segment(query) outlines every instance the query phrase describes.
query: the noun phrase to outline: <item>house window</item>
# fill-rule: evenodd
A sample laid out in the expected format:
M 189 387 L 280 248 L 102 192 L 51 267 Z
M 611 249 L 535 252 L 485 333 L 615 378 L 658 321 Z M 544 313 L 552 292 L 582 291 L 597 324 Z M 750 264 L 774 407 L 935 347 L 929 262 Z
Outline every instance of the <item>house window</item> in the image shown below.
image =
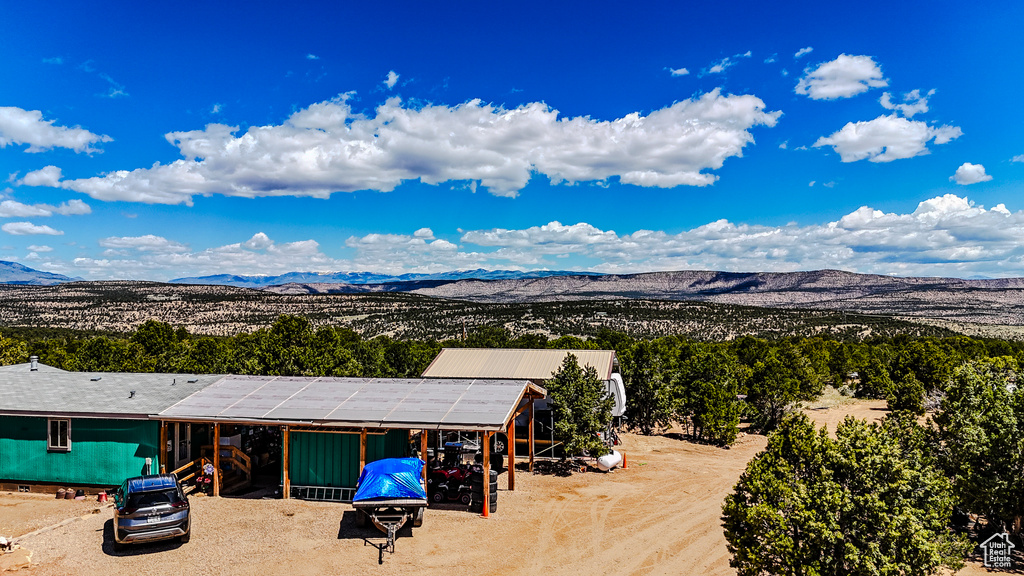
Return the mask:
M 55 451 L 70 451 L 71 447 L 70 434 L 70 420 L 64 419 L 49 419 L 48 446 L 48 450 Z

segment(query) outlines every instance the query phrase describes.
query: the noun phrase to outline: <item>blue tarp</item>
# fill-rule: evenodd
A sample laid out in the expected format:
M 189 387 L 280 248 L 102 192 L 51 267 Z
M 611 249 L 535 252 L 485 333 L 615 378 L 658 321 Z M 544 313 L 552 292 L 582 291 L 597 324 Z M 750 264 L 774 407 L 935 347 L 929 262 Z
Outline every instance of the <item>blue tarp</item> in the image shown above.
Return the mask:
M 420 482 L 422 472 L 425 462 L 418 458 L 388 458 L 366 464 L 357 484 L 357 489 L 353 501 L 361 501 L 381 499 L 426 499 L 426 493 Z

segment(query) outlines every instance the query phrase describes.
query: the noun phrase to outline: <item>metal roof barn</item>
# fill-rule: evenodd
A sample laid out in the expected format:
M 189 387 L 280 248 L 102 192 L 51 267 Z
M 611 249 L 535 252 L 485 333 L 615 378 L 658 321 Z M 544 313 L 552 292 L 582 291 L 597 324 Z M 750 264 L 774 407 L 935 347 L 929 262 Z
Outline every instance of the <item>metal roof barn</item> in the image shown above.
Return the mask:
M 566 356 L 571 353 L 576 356 L 580 366 L 590 366 L 596 369 L 598 376 L 601 380 L 609 380 L 617 365 L 616 352 L 608 350 L 506 349 L 452 348 L 444 348 L 421 375 L 426 378 L 466 378 L 548 380 L 561 366 Z

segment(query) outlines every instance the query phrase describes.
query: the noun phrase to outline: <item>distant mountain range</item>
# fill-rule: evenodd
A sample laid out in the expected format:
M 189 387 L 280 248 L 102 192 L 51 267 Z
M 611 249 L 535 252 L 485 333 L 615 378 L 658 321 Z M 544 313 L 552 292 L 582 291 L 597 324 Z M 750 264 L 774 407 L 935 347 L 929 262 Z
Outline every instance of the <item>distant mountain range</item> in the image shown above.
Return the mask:
M 683 271 L 630 274 L 600 274 L 558 271 L 517 272 L 504 270 L 492 271 L 479 269 L 432 274 L 383 275 L 364 272 L 348 273 L 293 272 L 275 276 L 219 275 L 171 280 L 183 289 L 256 289 L 265 295 L 251 295 L 256 301 L 277 295 L 404 293 L 453 301 L 501 304 L 614 300 L 691 301 L 768 308 L 815 309 L 1005 325 L 1024 326 L 1024 278 L 974 279 L 882 276 L 831 270 L 783 273 L 742 273 L 707 271 Z M 13 262 L 0 262 L 0 284 L 52 285 L 79 279 L 34 270 Z
M 707 271 L 685 271 L 616 275 L 575 275 L 491 280 L 469 279 L 450 281 L 414 281 L 359 285 L 314 283 L 292 283 L 264 289 L 280 294 L 344 294 L 382 292 L 402 292 L 431 297 L 485 303 L 567 302 L 589 300 L 634 300 L 693 301 L 770 308 L 804 308 L 845 311 L 895 316 L 903 315 L 982 323 L 1024 325 L 1024 278 L 967 280 L 955 278 L 903 277 L 860 274 L 834 270 L 778 273 L 738 273 Z
M 5 261 L 0 261 L 0 284 L 27 285 L 45 286 L 74 281 L 81 281 L 83 278 L 75 277 L 70 277 L 63 275 L 36 270 L 15 262 Z
M 0 319 L 9 326 L 57 326 L 124 331 L 152 316 L 203 333 L 224 335 L 266 326 L 280 313 L 310 315 L 357 328 L 368 334 L 403 334 L 412 337 L 448 337 L 461 331 L 463 321 L 516 326 L 515 331 L 547 331 L 553 334 L 585 334 L 598 324 L 644 334 L 684 333 L 707 338 L 713 328 L 719 338 L 742 333 L 773 334 L 851 330 L 863 336 L 875 333 L 877 320 L 853 317 L 859 314 L 893 323 L 908 322 L 934 329 L 994 337 L 1024 338 L 1024 278 L 974 279 L 880 276 L 830 270 L 784 273 L 746 273 L 687 271 L 603 275 L 560 272 L 461 271 L 435 275 L 289 274 L 278 276 L 220 276 L 176 280 L 177 284 L 127 281 L 79 282 L 63 287 L 48 286 L 76 279 L 35 271 L 13 262 L 0 263 L 0 297 Z M 301 278 L 317 282 L 284 282 Z M 17 288 L 10 284 L 36 284 Z
M 221 285 L 259 289 L 289 284 L 362 285 L 387 284 L 411 282 L 419 282 L 444 283 L 466 279 L 487 280 L 529 279 L 556 276 L 579 275 L 599 275 L 595 273 L 562 271 L 534 271 L 524 272 L 504 270 L 491 271 L 482 269 L 463 271 L 455 271 L 432 274 L 415 274 L 389 275 L 366 272 L 291 272 L 274 276 L 252 275 L 217 275 L 179 278 L 168 281 L 175 284 L 208 285 Z

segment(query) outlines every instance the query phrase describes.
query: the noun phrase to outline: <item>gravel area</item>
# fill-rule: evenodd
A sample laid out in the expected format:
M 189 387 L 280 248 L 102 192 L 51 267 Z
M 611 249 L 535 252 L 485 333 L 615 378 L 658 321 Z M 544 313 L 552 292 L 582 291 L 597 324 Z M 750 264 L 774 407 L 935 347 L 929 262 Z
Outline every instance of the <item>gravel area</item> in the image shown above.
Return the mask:
M 83 500 L 57 500 L 53 494 L 43 494 L 8 492 L 0 492 L 0 536 L 17 537 L 71 518 L 80 517 L 108 507 L 108 503 L 97 503 L 96 495 L 90 496 Z

